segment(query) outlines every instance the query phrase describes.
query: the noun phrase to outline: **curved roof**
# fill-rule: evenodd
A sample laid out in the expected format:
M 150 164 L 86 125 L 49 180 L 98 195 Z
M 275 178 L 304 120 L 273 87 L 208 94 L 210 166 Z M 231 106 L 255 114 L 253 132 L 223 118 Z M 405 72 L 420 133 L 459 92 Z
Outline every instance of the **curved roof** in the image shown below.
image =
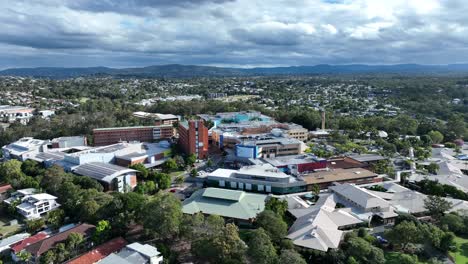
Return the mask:
M 106 183 L 111 183 L 113 179 L 121 175 L 129 173 L 134 173 L 137 171 L 132 169 L 111 164 L 99 162 L 93 162 L 89 163 L 83 164 L 76 168 L 73 172 L 79 175 L 88 176 L 99 181 L 108 182 Z

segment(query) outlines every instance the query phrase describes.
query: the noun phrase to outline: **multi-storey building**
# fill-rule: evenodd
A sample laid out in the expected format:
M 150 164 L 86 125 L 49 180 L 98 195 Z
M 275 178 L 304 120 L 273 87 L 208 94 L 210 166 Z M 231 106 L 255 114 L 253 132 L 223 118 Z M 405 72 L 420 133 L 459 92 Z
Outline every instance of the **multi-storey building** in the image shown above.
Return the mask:
M 12 122 L 19 121 L 24 124 L 25 124 L 33 117 L 35 109 L 33 108 L 21 106 L 0 105 L 0 121 L 5 122 Z
M 3 146 L 2 149 L 3 157 L 7 159 L 17 159 L 21 161 L 24 161 L 47 149 L 47 145 L 49 142 L 47 141 L 35 139 L 31 137 L 24 137 L 15 142 L 8 145 Z
M 179 121 L 179 117 L 175 115 L 171 114 L 166 114 L 152 113 L 144 112 L 138 111 L 140 112 L 135 112 L 134 111 L 133 116 L 138 117 L 136 118 L 148 119 L 152 120 L 156 126 L 163 125 L 171 125 L 178 122 Z
M 205 126 L 203 120 L 187 120 L 189 121 L 179 122 L 179 144 L 183 150 L 187 154 L 195 154 L 199 159 L 203 159 L 207 158 L 208 152 L 208 130 Z
M 241 143 L 236 145 L 236 154 L 238 157 L 251 158 L 261 157 L 266 158 L 273 158 L 279 156 L 297 155 L 302 153 L 307 148 L 303 142 L 296 139 L 280 137 L 257 137 L 253 138 L 242 139 Z M 250 149 L 256 153 L 259 153 L 256 155 L 251 155 L 247 150 Z
M 207 180 L 208 186 L 215 187 L 243 190 L 251 192 L 268 193 L 285 194 L 289 193 L 302 192 L 306 190 L 306 186 L 305 182 L 301 181 L 294 177 L 285 173 L 269 164 L 262 164 L 260 165 L 256 165 L 243 167 L 238 170 L 224 169 L 218 169 L 208 175 Z
M 56 202 L 57 197 L 51 195 L 46 193 L 36 193 L 37 189 L 30 188 L 28 189 L 23 189 L 13 193 L 10 198 L 6 199 L 4 202 L 9 205 L 20 203 L 20 204 L 16 206 L 17 212 L 24 216 L 25 218 L 30 219 L 40 218 L 44 214 L 59 207 L 61 205 Z
M 108 128 L 103 128 L 93 129 L 94 146 L 100 146 L 114 144 L 123 141 L 127 141 L 152 142 L 158 140 L 165 139 L 169 139 L 174 136 L 174 127 L 170 124 L 166 124 L 168 125 L 150 126 L 120 127 Z

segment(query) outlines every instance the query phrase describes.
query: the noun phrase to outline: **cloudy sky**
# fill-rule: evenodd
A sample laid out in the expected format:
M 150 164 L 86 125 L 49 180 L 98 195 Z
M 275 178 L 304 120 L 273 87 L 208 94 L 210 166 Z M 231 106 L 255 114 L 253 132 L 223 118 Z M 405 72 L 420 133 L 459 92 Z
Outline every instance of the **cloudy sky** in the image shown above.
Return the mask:
M 432 64 L 468 63 L 468 2 L 464 0 L 0 0 L 0 68 L 42 66 L 99 66 L 126 67 L 173 63 L 245 67 L 262 66 L 368 63 L 373 64 L 417 63 Z

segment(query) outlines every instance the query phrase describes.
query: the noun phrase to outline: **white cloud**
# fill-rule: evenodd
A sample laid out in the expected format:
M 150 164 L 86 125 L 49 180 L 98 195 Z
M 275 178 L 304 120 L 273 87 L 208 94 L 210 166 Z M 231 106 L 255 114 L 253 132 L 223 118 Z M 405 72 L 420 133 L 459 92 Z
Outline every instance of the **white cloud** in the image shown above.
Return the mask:
M 6 12 L 0 12 L 0 67 L 19 66 L 43 66 L 62 63 L 66 66 L 81 65 L 139 65 L 159 63 L 190 63 L 216 65 L 291 65 L 329 63 L 439 63 L 468 62 L 468 54 L 459 52 L 465 50 L 468 43 L 468 3 L 463 0 L 394 0 L 390 1 L 360 0 L 327 1 L 321 0 L 268 0 L 182 0 L 175 4 L 168 0 L 159 1 L 109 0 L 98 2 L 87 0 L 53 0 L 47 1 L 20 0 L 16 1 L 0 1 L 0 8 Z M 46 58 L 40 54 L 50 54 Z

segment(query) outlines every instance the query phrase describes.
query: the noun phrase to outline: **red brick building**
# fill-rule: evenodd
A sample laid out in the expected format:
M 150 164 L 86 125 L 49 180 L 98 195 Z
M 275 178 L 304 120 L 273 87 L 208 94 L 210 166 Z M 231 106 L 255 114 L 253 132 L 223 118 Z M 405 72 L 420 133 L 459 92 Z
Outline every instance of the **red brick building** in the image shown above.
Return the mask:
M 103 128 L 93 129 L 94 146 L 101 146 L 113 144 L 123 141 L 127 141 L 152 142 L 156 140 L 163 139 L 169 139 L 174 136 L 174 129 L 172 125 L 161 125 L 159 126 L 145 126 L 125 127 Z
M 180 122 L 179 125 L 179 144 L 184 152 L 187 154 L 193 154 L 197 155 L 198 159 L 203 159 L 207 158 L 208 154 L 208 129 L 204 125 L 203 120 L 188 120 L 190 121 Z

